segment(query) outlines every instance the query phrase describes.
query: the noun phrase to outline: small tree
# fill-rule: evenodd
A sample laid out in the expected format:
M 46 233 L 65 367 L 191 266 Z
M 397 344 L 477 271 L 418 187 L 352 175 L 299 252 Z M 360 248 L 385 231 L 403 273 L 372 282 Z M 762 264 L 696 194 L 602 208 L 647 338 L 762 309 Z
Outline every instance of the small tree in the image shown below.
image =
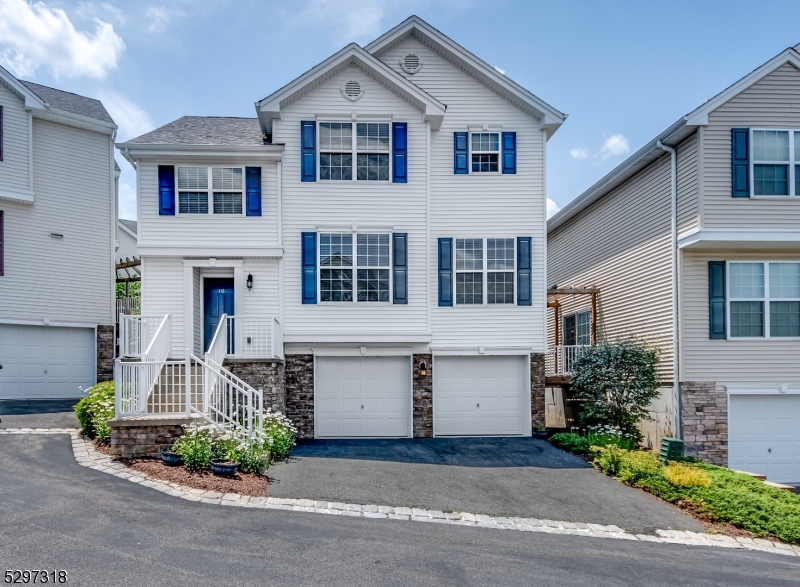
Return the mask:
M 589 400 L 581 413 L 580 422 L 585 426 L 601 424 L 617 426 L 623 432 L 634 435 L 640 442 L 642 437 L 637 424 L 641 419 L 652 420 L 647 408 L 658 395 L 659 380 L 657 374 L 659 359 L 658 350 L 632 339 L 614 343 L 603 342 L 588 349 L 572 362 L 572 384 L 578 398 Z

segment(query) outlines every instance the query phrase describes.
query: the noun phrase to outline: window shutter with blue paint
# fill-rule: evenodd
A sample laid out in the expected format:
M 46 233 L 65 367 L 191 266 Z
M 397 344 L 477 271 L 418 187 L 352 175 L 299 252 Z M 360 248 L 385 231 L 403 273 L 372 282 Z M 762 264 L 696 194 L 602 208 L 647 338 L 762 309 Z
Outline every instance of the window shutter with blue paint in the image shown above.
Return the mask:
M 393 304 L 408 304 L 408 272 L 407 249 L 407 233 L 393 233 Z
M 449 307 L 453 306 L 453 238 L 438 238 L 438 305 L 442 307 Z
M 316 121 L 301 121 L 301 182 L 316 182 L 316 177 Z
M 407 183 L 407 123 L 403 122 L 396 122 L 392 124 L 392 168 L 393 166 L 392 181 L 395 183 Z
M 246 177 L 246 216 L 262 216 L 261 189 L 261 167 L 246 167 L 245 171 Z
M 532 306 L 532 241 L 531 237 L 517 237 L 517 306 Z
M 302 260 L 302 304 L 317 304 L 317 276 L 316 263 L 317 249 L 316 244 L 317 234 L 314 232 L 305 232 L 301 233 L 302 248 L 301 256 Z
M 731 135 L 732 165 L 732 197 L 750 197 L 749 167 L 750 162 L 749 151 L 749 128 L 731 128 Z
M 516 154 L 516 132 L 502 132 L 502 174 L 516 174 L 516 163 L 517 159 Z
M 175 215 L 175 171 L 174 166 L 158 165 L 158 172 L 159 196 L 159 215 Z
M 726 270 L 724 261 L 708 261 L 709 281 L 709 339 L 726 339 L 726 295 L 725 274 Z
M 454 174 L 468 174 L 468 132 L 454 132 Z

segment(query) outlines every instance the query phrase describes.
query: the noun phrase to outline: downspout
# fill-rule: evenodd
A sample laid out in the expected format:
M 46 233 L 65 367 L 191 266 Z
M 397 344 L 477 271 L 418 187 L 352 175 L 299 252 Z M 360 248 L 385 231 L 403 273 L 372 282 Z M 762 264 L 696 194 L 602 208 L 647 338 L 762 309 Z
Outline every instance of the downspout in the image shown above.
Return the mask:
M 659 140 L 656 147 L 670 154 L 671 164 L 670 214 L 671 234 L 670 246 L 671 254 L 672 300 L 673 372 L 673 383 L 675 430 L 675 437 L 680 439 L 682 435 L 681 414 L 680 372 L 680 353 L 678 303 L 679 281 L 677 257 L 678 252 L 677 247 L 677 153 L 675 149 L 665 145 Z

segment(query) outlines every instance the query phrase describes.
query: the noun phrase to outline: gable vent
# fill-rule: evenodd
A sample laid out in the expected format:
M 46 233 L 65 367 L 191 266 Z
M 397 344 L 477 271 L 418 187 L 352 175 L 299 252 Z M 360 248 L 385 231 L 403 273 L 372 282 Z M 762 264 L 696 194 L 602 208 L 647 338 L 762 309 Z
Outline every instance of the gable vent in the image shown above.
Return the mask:
M 346 99 L 351 101 L 355 101 L 359 99 L 363 96 L 363 89 L 361 84 L 358 80 L 350 79 L 344 83 L 341 89 L 343 95 Z
M 408 53 L 402 58 L 400 63 L 401 67 L 407 74 L 413 74 L 420 70 L 422 64 L 418 55 L 414 53 Z

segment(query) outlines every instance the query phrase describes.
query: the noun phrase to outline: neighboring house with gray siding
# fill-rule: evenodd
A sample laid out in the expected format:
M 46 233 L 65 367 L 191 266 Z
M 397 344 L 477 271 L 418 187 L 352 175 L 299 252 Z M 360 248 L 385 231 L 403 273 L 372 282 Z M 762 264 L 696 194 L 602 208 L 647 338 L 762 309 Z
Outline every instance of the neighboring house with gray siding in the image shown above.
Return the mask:
M 676 432 L 684 438 L 689 453 L 713 462 L 767 475 L 774 481 L 800 483 L 800 149 L 800 46 L 789 48 L 673 124 L 548 221 L 548 284 L 552 287 L 598 287 L 598 338 L 612 340 L 632 335 L 660 348 L 662 359 L 660 373 L 664 386 L 663 401 L 678 417 Z M 561 316 L 585 310 L 585 303 L 577 297 L 561 300 Z
M 74 398 L 97 381 L 110 379 L 113 360 L 113 328 L 114 246 L 117 210 L 113 139 L 117 128 L 100 101 L 18 79 L 0 66 L 0 399 Z

